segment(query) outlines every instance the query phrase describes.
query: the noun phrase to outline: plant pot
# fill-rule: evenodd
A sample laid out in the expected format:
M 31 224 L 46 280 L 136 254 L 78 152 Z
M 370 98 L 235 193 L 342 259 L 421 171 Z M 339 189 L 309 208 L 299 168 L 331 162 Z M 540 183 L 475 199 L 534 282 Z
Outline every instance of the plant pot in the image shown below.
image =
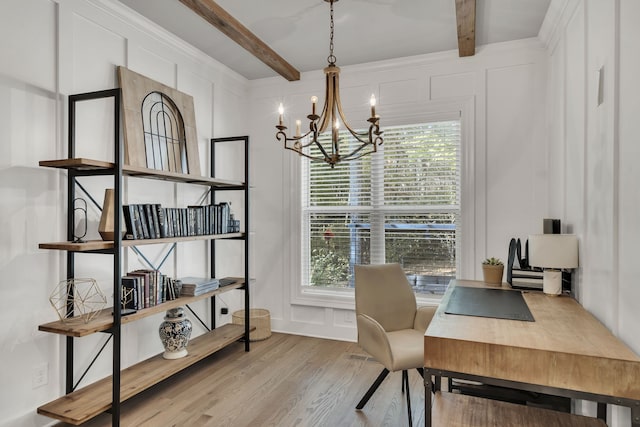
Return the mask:
M 504 269 L 504 265 L 491 265 L 483 264 L 482 266 L 483 272 L 484 282 L 490 284 L 495 284 L 502 285 L 502 280 Z

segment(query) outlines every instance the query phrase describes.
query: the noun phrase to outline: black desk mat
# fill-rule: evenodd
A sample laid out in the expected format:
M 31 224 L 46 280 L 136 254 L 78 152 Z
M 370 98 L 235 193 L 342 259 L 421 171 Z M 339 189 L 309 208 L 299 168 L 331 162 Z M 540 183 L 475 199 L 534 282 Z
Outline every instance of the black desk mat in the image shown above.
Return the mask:
M 529 321 L 535 321 L 523 297 L 521 292 L 512 290 L 479 288 L 456 286 L 453 290 L 446 308 L 445 313 L 451 314 L 506 319 L 512 320 Z

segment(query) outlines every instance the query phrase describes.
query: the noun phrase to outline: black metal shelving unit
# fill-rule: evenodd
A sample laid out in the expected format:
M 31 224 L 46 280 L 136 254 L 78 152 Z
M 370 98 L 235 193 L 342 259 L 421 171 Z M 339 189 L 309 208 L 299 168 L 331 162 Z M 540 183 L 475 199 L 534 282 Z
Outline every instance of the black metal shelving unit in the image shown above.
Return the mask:
M 74 327 L 63 321 L 53 322 L 39 326 L 39 330 L 66 335 L 65 358 L 66 362 L 65 385 L 66 395 L 38 408 L 38 413 L 73 424 L 80 424 L 107 410 L 111 413 L 113 426 L 120 426 L 121 402 L 161 381 L 144 375 L 151 376 L 154 370 L 172 375 L 239 339 L 244 340 L 245 351 L 250 351 L 249 278 L 249 205 L 248 136 L 211 139 L 211 179 L 165 173 L 153 170 L 142 170 L 124 165 L 123 145 L 121 139 L 121 89 L 112 89 L 69 96 L 68 145 L 68 159 L 39 162 L 41 166 L 65 169 L 68 175 L 67 186 L 67 242 L 49 243 L 40 244 L 40 248 L 66 250 L 66 279 L 74 279 L 76 258 L 78 253 L 109 254 L 113 256 L 114 306 L 104 310 L 88 324 Z M 216 251 L 216 242 L 224 240 L 238 240 L 244 242 L 244 277 L 236 278 L 233 284 L 198 297 L 182 297 L 139 312 L 123 318 L 120 304 L 123 248 L 132 247 L 137 251 L 134 242 L 122 240 L 121 225 L 123 176 L 159 179 L 174 182 L 184 182 L 211 187 L 211 202 L 215 203 L 216 193 L 220 191 L 244 191 L 244 232 L 222 235 L 198 236 L 198 240 L 211 239 L 211 277 L 215 277 Z M 200 321 L 208 331 L 190 342 L 194 347 L 194 353 L 188 362 L 179 363 L 166 370 L 159 355 L 146 360 L 123 371 L 121 365 L 121 329 L 123 324 L 208 297 L 211 304 L 211 327 Z M 113 242 L 94 241 L 83 243 L 71 243 L 74 239 L 74 226 L 76 222 L 74 204 L 77 188 L 84 189 L 76 178 L 101 175 L 113 176 L 114 196 L 114 220 L 115 230 Z M 76 157 L 76 107 L 79 102 L 106 99 L 113 99 L 114 129 L 114 163 Z M 238 141 L 244 143 L 244 182 L 235 182 L 215 179 L 214 174 L 216 143 Z M 244 289 L 245 326 L 227 324 L 216 329 L 216 295 L 234 289 Z M 76 382 L 74 376 L 74 345 L 77 338 L 98 332 L 107 333 L 109 337 Z M 112 376 L 78 389 L 80 383 L 109 341 L 113 341 Z M 132 393 L 127 388 L 123 389 L 123 378 L 142 377 L 143 386 Z M 137 241 L 141 244 L 168 243 L 190 240 L 183 238 L 162 238 L 151 242 Z M 67 303 L 67 315 L 73 317 L 73 304 Z M 82 403 L 93 409 L 80 410 Z M 111 396 L 110 403 L 106 396 L 108 388 Z M 67 293 L 73 296 L 73 288 L 68 288 Z M 137 372 L 137 365 L 142 368 Z

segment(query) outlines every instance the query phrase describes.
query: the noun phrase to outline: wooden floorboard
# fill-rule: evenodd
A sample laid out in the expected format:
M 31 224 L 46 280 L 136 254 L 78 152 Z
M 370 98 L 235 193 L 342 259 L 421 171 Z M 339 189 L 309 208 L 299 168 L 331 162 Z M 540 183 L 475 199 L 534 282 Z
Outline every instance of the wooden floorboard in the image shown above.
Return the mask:
M 233 344 L 123 404 L 121 408 L 121 426 L 160 427 L 206 426 L 210 427 L 275 426 L 279 427 L 352 426 L 407 426 L 406 402 L 401 391 L 401 376 L 399 372 L 390 374 L 362 411 L 356 411 L 355 406 L 382 369 L 382 365 L 372 360 L 354 343 L 274 333 L 268 340 L 251 343 L 251 352 L 245 352 L 242 343 Z M 423 382 L 416 370 L 410 372 L 412 409 L 414 425 L 424 425 Z M 111 425 L 111 415 L 102 414 L 83 425 L 90 427 L 105 427 Z M 58 427 L 66 425 L 59 422 Z

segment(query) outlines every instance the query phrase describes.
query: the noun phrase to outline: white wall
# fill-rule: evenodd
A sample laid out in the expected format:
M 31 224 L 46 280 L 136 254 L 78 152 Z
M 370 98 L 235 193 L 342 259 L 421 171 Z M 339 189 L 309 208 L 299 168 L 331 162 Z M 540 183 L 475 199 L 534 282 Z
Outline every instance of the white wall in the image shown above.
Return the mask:
M 293 303 L 298 277 L 295 267 L 299 249 L 297 156 L 283 149 L 275 139 L 276 106 L 280 101 L 301 116 L 307 114 L 309 96 L 323 94 L 323 72 L 304 73 L 301 81 L 292 83 L 276 78 L 249 82 L 120 6 L 106 0 L 4 0 L 0 15 L 0 37 L 7 42 L 0 44 L 0 117 L 2 189 L 1 265 L 3 297 L 0 304 L 6 326 L 0 333 L 0 384 L 12 384 L 0 391 L 0 426 L 46 425 L 49 419 L 35 415 L 35 408 L 63 393 L 63 339 L 37 331 L 37 325 L 56 319 L 47 299 L 57 281 L 64 278 L 64 254 L 37 249 L 37 243 L 64 239 L 65 174 L 37 167 L 38 160 L 60 158 L 66 155 L 66 94 L 110 88 L 116 86 L 115 65 L 123 65 L 195 96 L 201 163 L 208 164 L 208 137 L 251 133 L 251 181 L 253 305 L 271 309 L 274 330 L 352 340 L 356 337 L 352 308 Z M 578 295 L 582 303 L 638 353 L 640 317 L 634 307 L 640 293 L 634 281 L 639 272 L 634 258 L 640 230 L 636 217 L 640 207 L 637 132 L 634 125 L 640 115 L 639 89 L 640 61 L 636 53 L 640 32 L 635 22 L 640 6 L 636 0 L 554 0 L 541 34 L 547 49 L 534 39 L 479 48 L 475 57 L 460 59 L 452 52 L 342 68 L 342 99 L 353 126 L 366 116 L 369 93 L 376 93 L 383 126 L 404 116 L 420 116 L 439 109 L 462 108 L 465 112 L 464 200 L 465 232 L 460 278 L 480 278 L 479 262 L 486 256 L 506 257 L 508 238 L 540 232 L 542 217 L 561 217 L 565 230 L 580 235 L 581 267 L 578 272 Z M 85 144 L 79 155 L 111 159 L 108 107 L 96 104 L 83 113 L 87 124 L 78 130 Z M 161 350 L 155 334 L 161 315 L 125 329 L 125 365 Z M 131 179 L 127 184 L 131 200 L 185 204 L 201 193 L 185 186 L 150 186 Z M 167 268 L 178 275 L 206 269 L 206 250 L 199 244 L 186 244 L 170 259 Z M 98 279 L 109 294 L 110 268 L 103 257 L 93 256 L 78 266 L 79 272 Z M 79 353 L 79 370 L 103 337 L 82 338 Z M 48 385 L 32 388 L 33 368 L 48 364 Z M 99 361 L 94 377 L 109 374 L 110 349 Z M 598 72 L 603 67 L 603 104 L 597 105 Z M 625 425 L 629 414 L 623 410 L 613 412 L 614 425 Z M 218 267 L 236 275 L 239 263 L 224 262 Z M 105 182 L 88 183 L 99 201 Z M 90 213 L 94 238 L 99 214 L 95 208 Z M 239 306 L 239 295 L 229 295 L 227 303 Z M 162 254 L 159 248 L 148 255 L 155 262 Z M 139 262 L 130 255 L 126 264 L 133 269 Z M 232 174 L 228 162 L 217 165 Z
M 509 238 L 542 232 L 542 219 L 548 211 L 547 155 L 545 117 L 547 56 L 542 44 L 535 39 L 479 47 L 474 57 L 460 59 L 454 51 L 341 68 L 341 98 L 351 125 L 357 128 L 368 116 L 368 100 L 371 93 L 376 94 L 382 127 L 408 120 L 426 120 L 431 112 L 463 110 L 463 234 L 460 278 L 481 278 L 480 263 L 485 257 L 496 256 L 506 260 Z M 299 334 L 355 340 L 356 334 L 352 303 L 314 301 L 299 295 L 299 223 L 300 213 L 298 200 L 300 179 L 297 174 L 298 155 L 284 149 L 275 138 L 278 102 L 286 105 L 285 118 L 290 129 L 294 129 L 294 120 L 309 115 L 311 95 L 318 95 L 323 103 L 324 75 L 321 70 L 302 74 L 302 81 L 291 83 L 279 78 L 251 81 L 252 153 L 252 219 L 256 235 L 253 246 L 255 266 L 252 270 L 257 278 L 253 303 L 271 310 L 273 329 Z
M 62 395 L 64 391 L 64 340 L 59 336 L 38 331 L 38 325 L 57 319 L 47 299 L 57 283 L 65 277 L 65 253 L 39 250 L 38 243 L 65 240 L 66 180 L 64 172 L 38 167 L 38 160 L 66 158 L 66 121 L 67 95 L 117 87 L 116 66 L 123 65 L 194 96 L 202 172 L 208 175 L 209 137 L 247 134 L 245 115 L 248 85 L 245 79 L 115 2 L 104 0 L 4 0 L 0 7 L 0 58 L 0 159 L 2 203 L 0 209 L 1 292 L 0 307 L 4 323 L 0 331 L 0 385 L 0 426 L 42 426 L 53 420 L 36 415 L 36 407 Z M 108 104 L 95 102 L 79 111 L 78 156 L 113 160 L 112 113 Z M 160 202 L 170 207 L 195 203 L 205 189 L 129 179 L 126 184 L 131 203 Z M 156 329 L 163 318 L 161 314 L 125 327 L 123 333 L 123 367 L 162 351 Z M 207 244 L 200 242 L 180 245 L 162 270 L 173 276 L 206 274 Z M 106 255 L 78 255 L 76 276 L 94 277 L 110 300 L 112 295 L 111 257 Z M 86 367 L 94 351 L 107 338 L 104 333 L 77 340 L 77 373 Z M 89 380 L 110 374 L 111 354 L 110 344 L 88 376 Z M 90 178 L 82 181 L 98 202 L 102 202 L 104 185 L 110 185 L 110 180 Z M 44 365 L 48 366 L 48 384 L 38 387 L 32 387 L 33 370 Z M 224 169 L 221 178 L 240 179 L 229 171 L 239 170 L 236 156 L 225 162 L 216 170 Z M 97 238 L 98 210 L 89 204 L 89 238 Z M 221 275 L 242 274 L 242 265 L 221 262 L 217 271 Z M 144 254 L 157 264 L 163 255 L 163 248 L 146 248 Z M 232 310 L 240 307 L 241 296 L 232 292 L 223 298 Z M 140 266 L 139 261 L 130 253 L 125 263 L 131 269 Z M 194 335 L 203 332 L 196 327 Z
M 600 1 L 596 0 L 554 0 L 541 34 L 547 45 L 550 56 L 549 67 L 549 121 L 552 125 L 549 142 L 551 158 L 549 196 L 550 214 L 562 218 L 567 231 L 576 233 L 580 238 L 580 268 L 578 272 L 578 297 L 581 303 L 636 352 L 640 354 L 640 314 L 637 309 L 640 293 L 637 283 L 640 266 L 635 258 L 638 253 L 640 194 L 637 189 L 640 176 L 637 165 L 640 159 L 637 126 L 640 111 L 639 92 L 640 59 L 637 53 L 640 34 L 636 19 L 640 14 L 640 4 L 635 0 Z M 617 408 L 612 412 L 610 425 L 629 425 L 629 410 Z M 600 70 L 603 71 L 602 84 L 598 83 Z

